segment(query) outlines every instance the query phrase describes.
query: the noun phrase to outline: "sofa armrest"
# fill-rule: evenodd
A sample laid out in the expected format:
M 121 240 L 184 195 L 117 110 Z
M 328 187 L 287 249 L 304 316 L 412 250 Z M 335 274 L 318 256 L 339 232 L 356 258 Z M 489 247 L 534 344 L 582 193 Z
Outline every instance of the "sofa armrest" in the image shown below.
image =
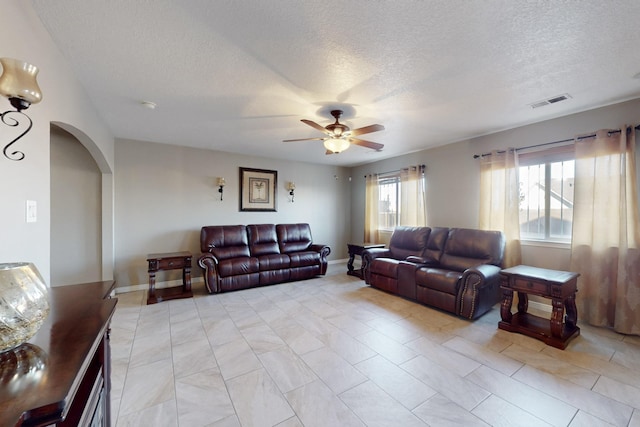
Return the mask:
M 321 244 L 313 244 L 308 248 L 311 250 L 320 253 L 321 257 L 327 257 L 331 252 L 331 250 L 329 246 Z
M 369 260 L 373 260 L 373 259 L 382 257 L 389 258 L 391 257 L 391 253 L 390 249 L 386 248 L 371 248 L 363 251 L 362 256 L 363 261 L 364 260 L 366 256 Z
M 206 289 L 211 294 L 220 292 L 218 281 L 219 277 L 218 271 L 218 267 L 219 263 L 217 258 L 213 254 L 209 253 L 203 253 L 198 260 L 198 265 L 205 270 L 203 275 Z
M 465 270 L 460 280 L 461 280 L 459 307 L 459 315 L 464 318 L 475 319 L 489 310 L 495 304 L 500 300 L 499 290 L 500 276 L 500 267 L 488 264 L 483 264 Z
M 325 276 L 327 269 L 328 262 L 326 258 L 330 255 L 331 251 L 329 246 L 321 244 L 310 244 L 309 250 L 317 252 L 320 254 L 320 264 L 321 270 L 320 274 Z
M 391 258 L 391 251 L 387 248 L 371 248 L 363 251 L 361 255 L 362 264 L 361 268 L 363 272 L 363 278 L 366 284 L 370 284 L 370 269 L 371 263 L 374 259 L 379 258 Z

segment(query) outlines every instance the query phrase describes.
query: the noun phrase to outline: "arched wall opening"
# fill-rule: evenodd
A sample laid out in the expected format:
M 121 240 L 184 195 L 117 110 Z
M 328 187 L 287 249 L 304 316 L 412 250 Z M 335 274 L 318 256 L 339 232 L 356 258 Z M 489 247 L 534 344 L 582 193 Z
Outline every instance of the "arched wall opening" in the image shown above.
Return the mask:
M 113 279 L 114 258 L 113 215 L 113 172 L 103 154 L 92 139 L 82 131 L 71 125 L 60 122 L 51 122 L 50 136 L 51 148 L 51 285 L 55 286 Z

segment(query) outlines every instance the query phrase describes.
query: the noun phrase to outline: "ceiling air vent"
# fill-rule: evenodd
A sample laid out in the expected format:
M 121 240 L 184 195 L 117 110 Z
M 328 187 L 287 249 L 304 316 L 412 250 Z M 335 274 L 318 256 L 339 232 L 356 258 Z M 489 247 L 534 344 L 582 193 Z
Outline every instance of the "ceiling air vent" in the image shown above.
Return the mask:
M 565 94 L 560 95 L 544 100 L 536 102 L 530 104 L 528 105 L 532 108 L 537 108 L 556 103 L 567 100 L 572 98 L 569 94 L 565 93 Z

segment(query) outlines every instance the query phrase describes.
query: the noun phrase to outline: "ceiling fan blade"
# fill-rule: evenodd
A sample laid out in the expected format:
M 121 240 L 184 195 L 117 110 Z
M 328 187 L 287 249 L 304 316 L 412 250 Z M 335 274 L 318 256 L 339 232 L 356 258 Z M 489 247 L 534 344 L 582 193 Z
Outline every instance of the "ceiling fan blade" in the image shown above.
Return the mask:
M 283 140 L 283 142 L 295 142 L 302 141 L 319 140 L 324 140 L 327 138 L 318 137 L 316 138 L 311 138 L 295 139 Z
M 335 154 L 334 152 L 330 150 L 326 150 L 325 154 L 328 155 Z
M 312 121 L 304 119 L 301 120 L 301 121 L 306 124 L 326 134 L 331 134 L 325 128 L 318 124 Z
M 384 145 L 384 144 L 368 141 L 357 138 L 349 138 L 350 142 L 354 144 L 379 151 L 383 149 Z
M 383 125 L 375 124 L 356 129 L 352 130 L 351 132 L 351 136 L 356 136 L 364 134 L 369 133 L 385 130 L 385 128 Z

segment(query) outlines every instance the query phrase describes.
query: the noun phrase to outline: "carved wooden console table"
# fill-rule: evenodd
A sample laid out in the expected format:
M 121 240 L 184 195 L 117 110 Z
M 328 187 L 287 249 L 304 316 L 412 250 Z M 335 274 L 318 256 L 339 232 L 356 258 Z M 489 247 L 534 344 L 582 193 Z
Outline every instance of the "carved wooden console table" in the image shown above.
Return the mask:
M 118 299 L 107 299 L 114 286 L 114 281 L 106 281 L 49 288 L 50 313 L 38 332 L 29 341 L 14 349 L 0 354 L 0 426 L 110 426 L 110 360 L 109 325 Z
M 512 332 L 518 332 L 541 340 L 547 344 L 560 349 L 565 349 L 570 339 L 579 335 L 580 329 L 577 325 L 577 311 L 575 301 L 578 273 L 552 270 L 521 265 L 501 271 L 501 288 L 503 292 L 503 298 L 501 308 L 501 320 L 498 328 Z M 547 320 L 526 312 L 528 308 L 528 294 L 552 299 L 552 310 L 551 319 Z M 511 311 L 514 290 L 518 293 L 518 311 L 513 315 Z M 566 317 L 563 324 L 564 309 L 566 309 Z

